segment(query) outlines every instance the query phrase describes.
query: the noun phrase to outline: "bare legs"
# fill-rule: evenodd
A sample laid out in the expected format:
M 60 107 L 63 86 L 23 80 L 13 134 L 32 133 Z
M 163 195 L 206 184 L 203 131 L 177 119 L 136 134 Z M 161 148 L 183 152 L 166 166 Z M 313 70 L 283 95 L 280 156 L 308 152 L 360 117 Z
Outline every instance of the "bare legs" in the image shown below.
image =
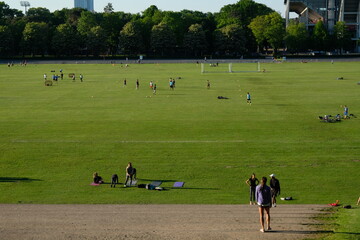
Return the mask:
M 264 219 L 264 212 L 266 212 L 266 216 L 267 230 L 271 230 L 270 223 L 270 207 L 259 207 L 259 209 L 260 223 L 262 228 L 260 230 L 261 232 L 265 232 Z

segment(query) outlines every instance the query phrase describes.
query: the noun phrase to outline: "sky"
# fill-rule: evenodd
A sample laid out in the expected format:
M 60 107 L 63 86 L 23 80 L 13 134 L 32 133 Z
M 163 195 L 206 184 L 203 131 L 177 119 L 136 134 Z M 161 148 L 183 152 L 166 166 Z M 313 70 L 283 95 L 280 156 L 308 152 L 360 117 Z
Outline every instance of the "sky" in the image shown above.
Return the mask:
M 112 3 L 114 11 L 121 11 L 129 13 L 140 13 L 152 5 L 156 5 L 161 10 L 180 11 L 184 9 L 193 10 L 197 10 L 203 12 L 219 12 L 224 5 L 237 3 L 239 0 L 94 0 L 94 7 L 96 12 L 103 12 L 104 7 L 109 3 Z M 26 0 L 30 3 L 31 7 L 44 7 L 48 9 L 52 12 L 64 8 L 74 8 L 74 0 Z M 255 2 L 262 3 L 284 15 L 284 0 L 254 0 Z M 24 8 L 20 4 L 20 0 L 0 0 L 5 2 L 11 8 L 15 8 L 24 11 Z

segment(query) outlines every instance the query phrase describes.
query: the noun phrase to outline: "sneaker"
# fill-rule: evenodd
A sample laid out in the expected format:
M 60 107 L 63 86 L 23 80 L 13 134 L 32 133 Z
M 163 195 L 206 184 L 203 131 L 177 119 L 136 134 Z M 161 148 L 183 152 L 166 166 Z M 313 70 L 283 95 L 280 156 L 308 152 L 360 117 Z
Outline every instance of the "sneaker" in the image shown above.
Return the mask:
M 276 203 L 274 203 L 273 206 L 276 207 Z
M 124 185 L 124 188 L 128 187 L 126 186 L 128 185 Z
M 260 232 L 264 233 L 266 231 L 264 229 L 260 229 Z
M 269 226 L 267 229 L 267 231 L 271 231 L 272 230 Z

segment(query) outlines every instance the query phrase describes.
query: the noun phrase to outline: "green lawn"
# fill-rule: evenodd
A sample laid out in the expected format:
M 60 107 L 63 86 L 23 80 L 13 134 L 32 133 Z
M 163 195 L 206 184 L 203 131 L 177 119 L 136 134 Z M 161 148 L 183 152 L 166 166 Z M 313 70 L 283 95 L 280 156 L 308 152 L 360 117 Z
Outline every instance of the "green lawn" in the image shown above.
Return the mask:
M 324 230 L 331 233 L 323 235 L 322 240 L 345 240 L 343 239 L 351 240 L 358 240 L 360 235 L 360 228 L 359 224 L 360 220 L 360 208 L 356 205 L 355 208 L 349 209 L 338 208 L 332 209 L 327 210 L 333 213 L 331 215 L 324 218 L 319 218 L 326 223 Z M 351 206 L 354 207 L 355 203 Z
M 0 203 L 154 203 L 231 204 L 248 203 L 248 188 L 244 181 L 254 172 L 260 177 L 275 173 L 279 178 L 282 189 L 282 197 L 291 196 L 296 200 L 285 203 L 302 203 L 321 204 L 333 202 L 338 199 L 343 203 L 357 198 L 360 163 L 360 95 L 360 62 L 305 63 L 261 64 L 267 73 L 216 73 L 200 74 L 200 64 L 134 64 L 127 68 L 116 65 L 29 65 L 25 67 L 16 66 L 9 68 L 5 65 L 0 66 Z M 122 183 L 124 179 L 126 165 L 130 160 L 138 170 L 139 183 L 148 183 L 152 180 L 164 180 L 163 187 L 171 187 L 175 181 L 185 181 L 185 188 L 159 192 L 135 188 L 111 188 L 107 184 L 97 187 L 89 186 L 95 170 L 109 183 L 112 174 L 117 173 Z M 84 74 L 84 82 L 72 82 L 68 77 L 51 87 L 44 87 L 43 74 L 52 75 L 51 70 L 58 72 L 61 67 L 66 75 L 70 73 Z M 337 123 L 322 123 L 317 119 L 318 115 L 343 113 L 340 105 L 348 105 L 351 112 L 359 117 Z M 176 83 L 175 91 L 168 90 L 168 77 L 182 77 Z M 157 84 L 158 91 L 155 97 L 148 86 L 150 80 Z M 253 105 L 246 104 L 246 91 L 252 93 Z M 140 79 L 140 89 L 135 91 L 135 80 Z M 206 89 L 206 80 L 211 80 L 211 90 Z M 128 79 L 128 86 L 123 88 L 123 78 Z M 244 68 L 234 64 L 233 70 Z M 230 99 L 217 100 L 220 95 Z M 227 69 L 227 65 L 220 65 L 220 69 Z

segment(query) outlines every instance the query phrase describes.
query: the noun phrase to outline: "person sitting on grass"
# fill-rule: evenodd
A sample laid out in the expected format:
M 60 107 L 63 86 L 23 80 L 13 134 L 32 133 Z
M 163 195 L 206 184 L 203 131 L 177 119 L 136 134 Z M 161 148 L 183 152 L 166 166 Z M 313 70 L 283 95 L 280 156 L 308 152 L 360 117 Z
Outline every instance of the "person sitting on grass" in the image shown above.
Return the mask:
M 99 176 L 97 172 L 94 172 L 93 175 L 93 182 L 97 184 L 102 184 L 103 182 L 103 180 L 101 176 Z

